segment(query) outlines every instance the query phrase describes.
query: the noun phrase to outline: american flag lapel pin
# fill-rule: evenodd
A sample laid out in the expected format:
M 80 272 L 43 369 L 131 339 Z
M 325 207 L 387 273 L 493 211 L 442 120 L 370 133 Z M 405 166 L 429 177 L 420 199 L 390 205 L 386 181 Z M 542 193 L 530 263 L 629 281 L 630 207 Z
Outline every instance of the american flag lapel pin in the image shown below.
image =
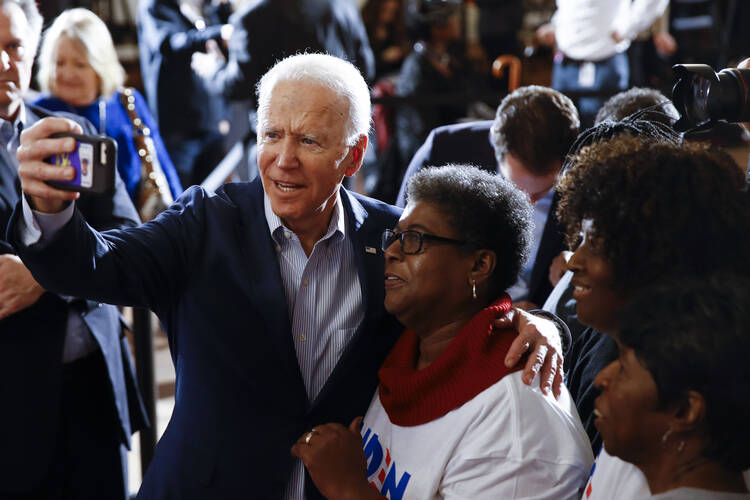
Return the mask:
M 377 254 L 377 252 L 376 248 L 367 246 L 365 246 L 365 252 L 371 254 Z

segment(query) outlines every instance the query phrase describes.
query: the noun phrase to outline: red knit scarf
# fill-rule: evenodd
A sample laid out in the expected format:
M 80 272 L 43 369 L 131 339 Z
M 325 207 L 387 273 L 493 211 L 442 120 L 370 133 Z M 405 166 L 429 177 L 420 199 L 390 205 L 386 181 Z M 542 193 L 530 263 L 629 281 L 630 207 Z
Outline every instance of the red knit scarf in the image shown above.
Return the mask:
M 506 368 L 504 360 L 510 346 L 517 334 L 514 328 L 493 329 L 491 321 L 510 311 L 512 300 L 506 295 L 490 306 L 482 310 L 465 325 L 445 350 L 432 364 L 421 370 L 416 369 L 419 353 L 419 339 L 413 330 L 406 329 L 389 354 L 379 371 L 379 394 L 381 402 L 392 423 L 402 426 L 420 425 L 438 418 L 468 401 L 509 373 L 520 369 L 520 364 L 510 369 Z

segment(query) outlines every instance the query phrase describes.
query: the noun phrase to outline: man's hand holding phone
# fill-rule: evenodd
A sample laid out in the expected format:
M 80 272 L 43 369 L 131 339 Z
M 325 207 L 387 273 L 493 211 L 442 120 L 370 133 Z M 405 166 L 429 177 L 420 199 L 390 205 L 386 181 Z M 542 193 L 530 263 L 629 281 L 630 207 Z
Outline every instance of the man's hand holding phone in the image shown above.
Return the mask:
M 80 198 L 78 192 L 58 189 L 49 185 L 46 181 L 72 181 L 76 176 L 76 170 L 71 166 L 62 167 L 48 163 L 44 160 L 54 155 L 72 153 L 76 148 L 76 140 L 70 137 L 53 138 L 52 135 L 58 133 L 75 133 L 79 134 L 83 132 L 80 126 L 72 120 L 56 117 L 47 117 L 37 122 L 22 132 L 20 143 L 17 153 L 19 164 L 19 174 L 22 189 L 29 198 L 34 209 L 46 213 L 56 213 L 62 210 L 66 202 Z
M 108 195 L 114 193 L 117 146 L 114 140 L 103 135 L 85 135 L 80 133 L 81 129 L 77 124 L 58 118 L 46 118 L 22 133 L 18 157 L 22 167 L 28 162 L 32 167 L 19 172 L 22 182 L 29 181 L 24 188 L 35 203 L 35 197 L 49 197 L 58 198 L 63 195 L 45 189 L 34 181 L 41 181 L 56 190 L 102 194 Z M 42 203 L 37 209 L 48 208 L 56 208 L 57 202 L 53 204 Z M 53 166 L 57 171 L 50 171 L 46 165 L 38 165 L 40 161 Z M 39 156 L 50 151 L 53 152 L 44 158 Z M 68 196 L 61 201 L 75 198 Z

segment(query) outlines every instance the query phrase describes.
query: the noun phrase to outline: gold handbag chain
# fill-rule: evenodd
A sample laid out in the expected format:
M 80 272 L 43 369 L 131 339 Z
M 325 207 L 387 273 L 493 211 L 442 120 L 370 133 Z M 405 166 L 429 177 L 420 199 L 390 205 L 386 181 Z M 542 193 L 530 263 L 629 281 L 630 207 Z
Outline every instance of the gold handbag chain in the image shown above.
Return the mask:
M 128 115 L 133 126 L 133 136 L 136 149 L 141 161 L 141 179 L 139 187 L 137 207 L 143 221 L 151 220 L 174 201 L 165 175 L 157 155 L 150 130 L 136 112 L 135 97 L 132 88 L 125 88 L 119 96 L 120 100 Z

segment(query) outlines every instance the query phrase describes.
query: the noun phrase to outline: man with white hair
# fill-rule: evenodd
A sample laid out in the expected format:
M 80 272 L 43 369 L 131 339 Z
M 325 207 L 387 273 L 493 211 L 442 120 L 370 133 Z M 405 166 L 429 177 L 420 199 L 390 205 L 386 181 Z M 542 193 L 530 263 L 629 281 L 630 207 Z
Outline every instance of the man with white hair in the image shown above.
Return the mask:
M 347 422 L 364 413 L 377 382 L 376 371 L 402 328 L 383 308 L 384 262 L 380 250 L 381 233 L 397 223 L 399 209 L 346 191 L 340 184 L 359 170 L 367 143 L 370 113 L 369 90 L 354 65 L 326 54 L 306 54 L 289 57 L 276 64 L 259 82 L 258 179 L 252 182 L 224 185 L 213 194 L 193 186 L 172 207 L 139 228 L 99 234 L 87 227 L 75 208 L 75 195 L 51 188 L 43 181 L 62 177 L 65 173 L 41 162 L 46 156 L 67 146 L 49 135 L 74 128 L 69 122 L 49 120 L 25 134 L 20 154 L 22 185 L 36 212 L 18 213 L 10 230 L 35 276 L 51 288 L 154 309 L 165 326 L 176 371 L 175 409 L 142 485 L 141 498 L 321 498 L 299 461 L 292 458 L 289 450 L 300 434 L 323 422 Z M 38 222 L 42 227 L 41 242 L 32 237 L 29 228 Z M 538 341 L 528 330 L 516 342 Z M 66 266 L 58 266 L 60 253 L 66 255 Z

